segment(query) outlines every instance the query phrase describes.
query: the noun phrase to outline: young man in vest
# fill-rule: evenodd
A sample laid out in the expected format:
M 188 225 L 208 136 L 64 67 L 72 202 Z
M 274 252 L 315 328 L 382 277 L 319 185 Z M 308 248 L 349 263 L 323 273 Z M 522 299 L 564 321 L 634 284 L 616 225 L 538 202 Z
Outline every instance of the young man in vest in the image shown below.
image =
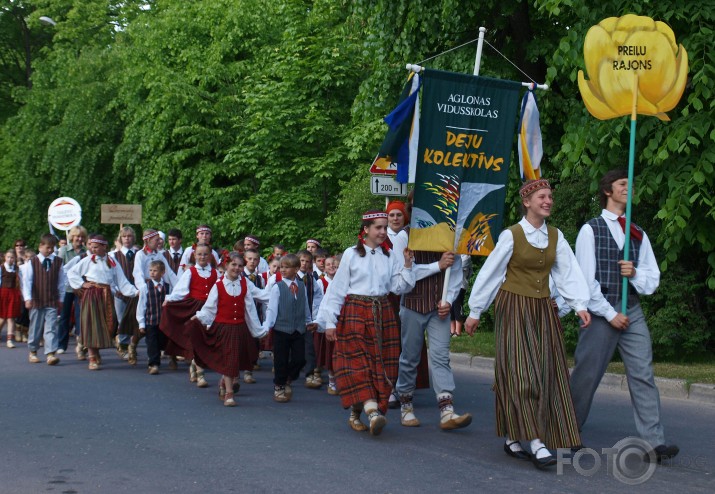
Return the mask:
M 181 264 L 181 258 L 183 254 L 182 239 L 183 238 L 182 233 L 179 229 L 173 228 L 167 232 L 167 237 L 169 248 L 163 251 L 163 255 L 167 260 L 169 266 L 174 273 L 178 275 L 178 271 Z
M 445 431 L 466 427 L 472 422 L 471 414 L 459 415 L 455 413 L 452 400 L 455 387 L 454 378 L 449 362 L 450 342 L 450 314 L 451 306 L 458 294 L 462 283 L 462 273 L 461 258 L 452 252 L 442 254 L 415 250 L 413 273 L 417 281 L 414 290 L 403 295 L 400 310 L 402 348 L 399 363 L 399 374 L 396 386 L 401 405 L 401 422 L 403 426 L 412 427 L 419 426 L 420 422 L 415 415 L 412 401 L 417 382 L 417 370 L 426 334 L 429 342 L 429 364 L 432 383 L 440 410 L 440 428 Z M 443 288 L 446 268 L 451 270 L 446 300 L 442 300 Z
M 41 238 L 38 250 L 38 255 L 31 260 L 29 265 L 24 272 L 25 279 L 22 284 L 22 290 L 26 308 L 30 311 L 30 325 L 28 343 L 30 363 L 40 363 L 37 353 L 41 339 L 44 337 L 44 345 L 47 365 L 54 365 L 59 364 L 59 358 L 55 356 L 59 344 L 58 333 L 58 313 L 61 311 L 65 288 L 65 274 L 62 268 L 62 260 L 53 253 L 57 240 L 55 236 L 50 234 L 45 234 Z
M 591 298 L 588 308 L 593 317 L 590 327 L 580 330 L 579 339 L 575 354 L 575 367 L 571 375 L 570 385 L 579 429 L 586 423 L 594 394 L 605 371 L 617 347 L 624 362 L 638 435 L 652 446 L 653 450 L 646 455 L 646 460 L 660 460 L 674 457 L 680 450 L 674 445 L 667 445 L 660 419 L 660 404 L 659 393 L 654 381 L 652 362 L 652 348 L 649 330 L 639 303 L 639 295 L 651 295 L 659 285 L 660 272 L 648 237 L 641 228 L 631 224 L 629 261 L 623 261 L 623 251 L 625 240 L 625 213 L 628 189 L 628 173 L 624 170 L 613 170 L 606 173 L 599 183 L 599 198 L 603 210 L 600 216 L 589 221 L 581 228 L 576 243 L 576 258 L 591 289 Z M 628 278 L 628 314 L 622 314 L 622 277 Z

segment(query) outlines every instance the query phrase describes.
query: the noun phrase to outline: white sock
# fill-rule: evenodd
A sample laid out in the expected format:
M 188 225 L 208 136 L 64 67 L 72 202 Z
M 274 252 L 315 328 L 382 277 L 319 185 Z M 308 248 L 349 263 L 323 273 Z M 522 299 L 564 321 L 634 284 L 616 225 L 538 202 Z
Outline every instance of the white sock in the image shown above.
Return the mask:
M 518 441 L 513 440 L 507 436 L 506 441 L 506 443 L 512 452 L 518 452 L 523 451 L 523 449 L 521 445 Z
M 549 451 L 545 447 L 539 438 L 532 440 L 530 444 L 532 452 L 535 455 L 537 459 L 542 459 L 547 457 L 551 455 Z

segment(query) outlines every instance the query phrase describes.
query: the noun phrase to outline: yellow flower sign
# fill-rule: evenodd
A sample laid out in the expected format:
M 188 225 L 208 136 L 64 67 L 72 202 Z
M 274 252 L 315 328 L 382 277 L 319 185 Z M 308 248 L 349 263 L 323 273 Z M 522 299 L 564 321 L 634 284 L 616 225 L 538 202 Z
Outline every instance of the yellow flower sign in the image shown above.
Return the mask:
M 578 72 L 578 84 L 584 102 L 588 110 L 594 117 L 603 120 L 631 114 L 633 110 L 634 81 L 637 83 L 637 113 L 654 116 L 662 120 L 670 120 L 665 112 L 674 108 L 682 96 L 687 79 L 688 65 L 687 53 L 684 47 L 676 44 L 674 33 L 667 24 L 647 17 L 629 14 L 624 16 L 607 18 L 589 29 L 584 42 L 585 65 L 589 80 L 585 79 L 583 71 Z

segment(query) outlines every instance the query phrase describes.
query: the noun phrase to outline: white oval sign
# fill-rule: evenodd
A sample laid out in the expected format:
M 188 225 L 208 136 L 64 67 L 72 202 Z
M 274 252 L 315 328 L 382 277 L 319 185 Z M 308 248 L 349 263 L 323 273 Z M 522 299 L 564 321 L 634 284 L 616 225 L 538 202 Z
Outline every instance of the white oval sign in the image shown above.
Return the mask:
M 81 207 L 77 201 L 68 197 L 60 197 L 52 202 L 48 210 L 48 220 L 53 227 L 62 230 L 68 230 L 73 227 L 80 224 L 82 213 Z

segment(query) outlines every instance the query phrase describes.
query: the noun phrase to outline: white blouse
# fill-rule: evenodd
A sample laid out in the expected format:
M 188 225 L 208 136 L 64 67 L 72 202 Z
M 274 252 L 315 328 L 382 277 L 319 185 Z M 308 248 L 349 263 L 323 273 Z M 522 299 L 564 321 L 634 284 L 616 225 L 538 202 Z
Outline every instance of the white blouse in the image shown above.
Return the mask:
M 165 300 L 168 302 L 181 301 L 189 295 L 192 272 L 188 269 L 178 275 L 179 278 L 176 285 L 172 290 L 171 293 L 166 296 Z M 197 263 L 196 267 L 198 274 L 201 278 L 208 279 L 211 275 L 214 268 L 209 264 L 202 268 Z
M 139 294 L 137 288 L 128 281 L 118 263 L 115 262 L 114 266 L 110 268 L 107 264 L 107 260 L 106 256 L 102 257 L 89 255 L 77 263 L 68 271 L 67 276 L 70 286 L 74 289 L 80 289 L 85 280 L 99 284 L 110 285 L 113 291 L 117 289 L 124 295 L 128 297 L 133 297 Z M 96 262 L 92 262 L 94 257 Z
M 360 257 L 353 246 L 345 250 L 338 269 L 333 280 L 330 284 L 320 307 L 316 320 L 321 330 L 335 328 L 346 296 L 350 294 L 368 296 L 384 296 L 391 292 L 397 294 L 407 293 L 414 288 L 415 280 L 411 268 L 404 267 L 404 255 L 400 252 L 390 251 L 390 255 L 386 257 L 380 246 L 373 250 L 365 246 L 366 252 L 365 257 Z
M 205 303 L 201 310 L 196 313 L 196 316 L 203 325 L 209 326 L 213 323 L 216 317 L 218 308 L 218 283 L 223 283 L 228 294 L 234 297 L 241 294 L 241 279 L 240 277 L 235 280 L 230 280 L 225 276 L 213 286 Z M 251 333 L 254 337 L 259 338 L 266 335 L 262 328 L 251 293 L 249 289 L 245 295 L 245 321 Z M 246 280 L 247 286 L 251 282 Z
M 476 279 L 469 299 L 470 317 L 474 319 L 479 319 L 481 315 L 493 301 L 499 289 L 505 280 L 507 267 L 513 253 L 514 243 L 512 232 L 508 229 L 504 229 L 500 235 L 494 250 L 489 254 Z M 565 300 L 568 305 L 576 311 L 586 310 L 587 304 L 590 297 L 589 289 L 571 248 L 559 229 L 556 250 L 556 257 L 550 273 L 558 292 Z M 524 231 L 525 236 L 530 245 L 537 248 L 546 248 L 548 244 L 548 233 L 546 221 L 537 229 L 524 218 L 518 223 Z

